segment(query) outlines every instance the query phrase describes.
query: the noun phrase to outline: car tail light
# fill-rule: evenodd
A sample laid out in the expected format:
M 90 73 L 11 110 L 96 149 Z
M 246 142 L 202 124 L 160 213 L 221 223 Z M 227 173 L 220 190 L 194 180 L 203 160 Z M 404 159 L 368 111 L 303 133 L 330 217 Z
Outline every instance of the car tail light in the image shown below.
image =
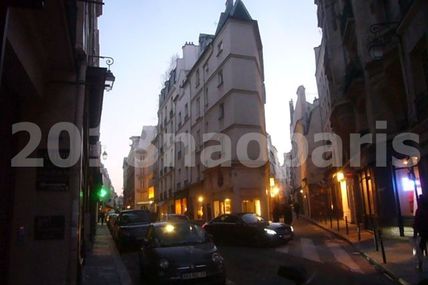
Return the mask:
M 205 229 L 207 225 L 207 223 L 204 223 L 202 226 L 203 229 Z

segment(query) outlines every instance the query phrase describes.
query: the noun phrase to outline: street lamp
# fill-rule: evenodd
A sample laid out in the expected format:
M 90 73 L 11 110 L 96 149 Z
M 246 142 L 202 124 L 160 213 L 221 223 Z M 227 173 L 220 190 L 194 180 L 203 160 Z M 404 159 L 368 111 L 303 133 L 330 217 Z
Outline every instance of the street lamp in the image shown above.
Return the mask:
M 106 151 L 105 150 L 102 154 L 102 159 L 105 160 L 107 159 L 108 155 Z
M 105 90 L 108 92 L 112 90 L 115 81 L 115 77 L 112 72 L 111 72 L 109 68 L 106 72 L 105 77 Z
M 370 26 L 370 33 L 374 36 L 370 41 L 368 46 L 369 54 L 372 59 L 376 61 L 382 60 L 385 54 L 386 47 L 393 42 L 394 39 L 399 39 L 399 35 L 394 30 L 399 24 L 399 22 L 387 22 L 383 23 L 378 23 Z
M 114 59 L 112 57 L 106 56 L 90 55 L 89 58 L 94 58 L 101 59 L 105 60 L 105 62 L 108 67 L 105 73 L 104 81 L 105 81 L 104 87 L 107 92 L 111 91 L 113 88 L 115 80 L 115 77 L 111 71 L 111 65 L 115 64 L 114 63 Z

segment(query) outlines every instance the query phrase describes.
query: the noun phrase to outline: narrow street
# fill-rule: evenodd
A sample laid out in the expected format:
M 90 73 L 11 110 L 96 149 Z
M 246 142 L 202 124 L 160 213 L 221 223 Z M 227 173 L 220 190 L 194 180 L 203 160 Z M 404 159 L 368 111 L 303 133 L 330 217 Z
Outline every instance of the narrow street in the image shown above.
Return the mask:
M 294 226 L 296 235 L 295 239 L 286 245 L 275 248 L 252 248 L 221 246 L 220 251 L 225 259 L 228 279 L 227 284 L 295 284 L 277 275 L 278 266 L 289 266 L 305 270 L 312 280 L 307 284 L 394 284 L 391 280 L 376 271 L 368 262 L 352 249 L 348 244 L 317 227 L 302 220 L 298 220 Z M 138 269 L 138 256 L 136 252 L 127 251 L 121 254 L 122 259 L 129 273 L 134 284 L 141 284 Z

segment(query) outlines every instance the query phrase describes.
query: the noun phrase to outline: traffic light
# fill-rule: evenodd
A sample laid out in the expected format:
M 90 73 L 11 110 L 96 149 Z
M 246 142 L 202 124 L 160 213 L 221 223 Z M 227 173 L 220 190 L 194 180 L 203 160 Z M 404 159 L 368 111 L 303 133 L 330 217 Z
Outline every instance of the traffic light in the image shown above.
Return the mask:
M 97 195 L 99 200 L 103 200 L 107 197 L 109 193 L 108 189 L 104 186 L 101 186 L 99 190 L 97 191 Z

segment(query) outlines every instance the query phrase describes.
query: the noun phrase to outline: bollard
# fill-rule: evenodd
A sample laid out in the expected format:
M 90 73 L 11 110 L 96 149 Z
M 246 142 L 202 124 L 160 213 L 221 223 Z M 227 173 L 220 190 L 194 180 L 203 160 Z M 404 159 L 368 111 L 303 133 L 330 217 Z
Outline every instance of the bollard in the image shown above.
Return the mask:
M 387 263 L 386 258 L 385 250 L 384 248 L 382 234 L 382 230 L 378 230 L 379 239 L 381 250 L 383 262 L 385 264 Z
M 336 216 L 337 230 L 339 233 L 340 231 L 340 229 L 339 218 L 340 217 Z
M 361 231 L 360 224 L 358 221 L 357 226 L 358 240 L 359 241 L 361 241 Z
M 374 237 L 375 247 L 376 251 L 379 251 L 378 236 L 377 230 L 378 229 L 374 228 Z
M 349 235 L 349 230 L 347 216 L 345 216 L 345 221 L 346 235 Z

